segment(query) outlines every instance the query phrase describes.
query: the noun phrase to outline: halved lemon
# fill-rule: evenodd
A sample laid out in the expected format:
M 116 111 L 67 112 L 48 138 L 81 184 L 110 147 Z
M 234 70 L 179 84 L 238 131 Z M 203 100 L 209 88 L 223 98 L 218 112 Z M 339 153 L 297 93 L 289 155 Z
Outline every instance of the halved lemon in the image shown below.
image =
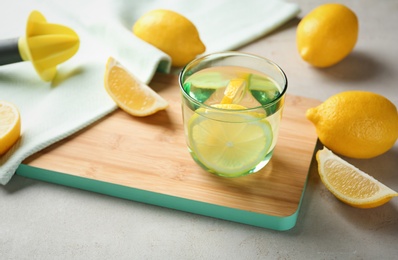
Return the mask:
M 369 175 L 350 164 L 334 154 L 326 148 L 324 148 L 317 152 L 316 156 L 318 163 L 319 174 L 322 181 L 329 191 L 346 204 L 360 208 L 373 208 L 384 204 L 390 200 L 393 196 L 398 196 L 398 193 L 378 181 Z
M 114 58 L 110 57 L 107 62 L 104 80 L 104 85 L 107 92 L 119 107 L 128 113 L 135 116 L 147 116 L 164 109 L 168 106 L 168 102 L 153 90 L 125 68 L 116 60 Z
M 272 143 L 273 135 L 271 126 L 263 115 L 252 112 L 248 112 L 244 111 L 245 107 L 234 104 L 218 104 L 213 106 L 217 109 L 198 109 L 191 118 L 188 124 L 189 138 L 189 146 L 195 157 L 207 168 L 211 171 L 223 176 L 234 177 L 243 175 L 248 173 L 263 161 L 268 153 Z M 230 113 L 224 110 L 237 110 Z
M 19 111 L 15 105 L 5 101 L 0 101 L 0 156 L 6 153 L 15 143 L 19 139 L 20 135 L 21 127 L 21 123 Z

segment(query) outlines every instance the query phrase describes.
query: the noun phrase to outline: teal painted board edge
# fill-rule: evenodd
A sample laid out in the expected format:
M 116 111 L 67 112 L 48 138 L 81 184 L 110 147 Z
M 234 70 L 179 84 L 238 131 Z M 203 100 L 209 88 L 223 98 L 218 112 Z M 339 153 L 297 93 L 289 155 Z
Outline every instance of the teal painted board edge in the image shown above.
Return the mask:
M 289 216 L 284 217 L 280 217 L 256 213 L 222 206 L 158 193 L 148 191 L 130 187 L 91 179 L 38 168 L 23 164 L 21 164 L 16 171 L 16 174 L 29 178 L 67 186 L 108 195 L 116 197 L 164 207 L 197 214 L 236 222 L 281 231 L 287 231 L 295 226 L 302 201 L 307 182 L 308 176 L 305 182 L 298 207 L 295 213 Z

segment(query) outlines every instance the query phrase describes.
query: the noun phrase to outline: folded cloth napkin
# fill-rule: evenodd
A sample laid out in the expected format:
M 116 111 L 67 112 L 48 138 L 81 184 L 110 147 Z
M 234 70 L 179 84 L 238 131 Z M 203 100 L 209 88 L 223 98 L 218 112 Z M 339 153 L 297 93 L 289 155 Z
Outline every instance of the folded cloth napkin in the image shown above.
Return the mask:
M 103 79 L 106 62 L 109 56 L 113 56 L 144 82 L 148 83 L 156 71 L 168 73 L 171 67 L 170 56 L 137 38 L 131 31 L 132 26 L 137 19 L 147 11 L 160 8 L 173 10 L 184 15 L 195 24 L 206 47 L 206 53 L 229 50 L 233 50 L 266 34 L 297 15 L 299 8 L 296 4 L 288 3 L 281 0 L 256 0 L 244 1 L 212 0 L 196 1 L 174 0 L 167 1 L 155 0 L 138 1 L 124 0 L 87 1 L 71 0 L 65 1 L 33 0 L 22 3 L 18 1 L 8 1 L 0 4 L 0 23 L 8 26 L 0 26 L 0 36 L 5 38 L 18 37 L 24 35 L 27 18 L 32 10 L 39 10 L 50 23 L 62 24 L 75 30 L 80 37 L 80 47 L 78 53 L 69 60 L 58 66 L 58 74 L 51 83 L 42 82 L 29 62 L 0 66 L 0 99 L 14 103 L 20 110 L 22 126 L 22 137 L 7 153 L 0 157 L 0 183 L 4 185 L 9 181 L 21 162 L 27 157 L 89 125 L 117 108 L 103 88 Z

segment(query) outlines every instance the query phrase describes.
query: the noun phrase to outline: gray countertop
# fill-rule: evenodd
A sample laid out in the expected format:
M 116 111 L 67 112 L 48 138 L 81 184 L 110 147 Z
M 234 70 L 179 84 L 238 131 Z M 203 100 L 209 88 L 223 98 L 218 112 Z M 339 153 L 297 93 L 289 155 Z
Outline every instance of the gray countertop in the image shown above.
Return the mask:
M 378 208 L 364 210 L 351 207 L 340 202 L 320 182 L 315 162 L 310 167 L 309 179 L 296 226 L 290 230 L 281 232 L 187 213 L 62 186 L 14 176 L 8 185 L 0 187 L 0 259 L 396 259 L 398 254 L 398 197 Z M 342 62 L 327 69 L 316 69 L 302 61 L 296 50 L 295 32 L 300 17 L 325 1 L 292 1 L 300 4 L 302 11 L 298 17 L 271 34 L 244 47 L 242 51 L 254 53 L 276 61 L 285 71 L 289 80 L 289 93 L 324 100 L 331 95 L 345 90 L 358 89 L 371 91 L 384 95 L 398 107 L 398 28 L 398 1 L 342 1 L 358 15 L 360 27 L 359 37 L 355 50 Z M 347 160 L 393 189 L 398 190 L 398 141 L 393 148 L 385 154 L 375 158 L 366 160 Z

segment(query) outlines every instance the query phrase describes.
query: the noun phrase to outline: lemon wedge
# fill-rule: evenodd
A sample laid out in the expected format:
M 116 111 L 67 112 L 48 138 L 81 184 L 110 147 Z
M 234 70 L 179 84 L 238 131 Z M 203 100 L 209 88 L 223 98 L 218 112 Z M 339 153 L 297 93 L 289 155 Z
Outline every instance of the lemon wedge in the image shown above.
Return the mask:
M 323 183 L 331 193 L 335 195 L 338 199 L 351 206 L 361 208 L 373 208 L 385 204 L 393 197 L 398 195 L 398 193 L 378 181 L 364 172 L 358 169 L 334 154 L 326 148 L 324 148 L 317 152 L 316 156 L 318 163 L 319 174 Z
M 110 96 L 121 109 L 134 116 L 147 116 L 164 109 L 168 106 L 168 102 L 148 86 L 142 82 L 135 76 L 125 68 L 116 60 L 110 56 L 107 63 L 105 75 L 104 84 L 106 90 Z
M 221 99 L 221 104 L 233 104 L 231 103 L 237 104 L 241 100 L 245 93 L 246 87 L 246 80 L 241 78 L 238 78 L 230 80 L 224 92 L 224 96 L 222 100 Z

